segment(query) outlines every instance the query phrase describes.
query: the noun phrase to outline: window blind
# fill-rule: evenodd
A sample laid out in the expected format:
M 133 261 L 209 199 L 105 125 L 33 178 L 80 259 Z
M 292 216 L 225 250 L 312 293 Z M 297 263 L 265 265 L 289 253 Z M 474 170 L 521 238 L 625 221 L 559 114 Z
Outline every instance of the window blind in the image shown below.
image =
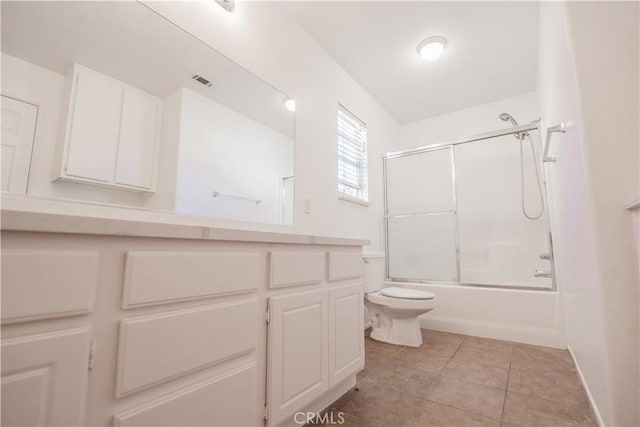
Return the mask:
M 367 133 L 366 124 L 364 123 L 343 107 L 339 106 L 338 113 L 338 193 L 361 201 L 368 202 L 368 181 L 367 158 Z

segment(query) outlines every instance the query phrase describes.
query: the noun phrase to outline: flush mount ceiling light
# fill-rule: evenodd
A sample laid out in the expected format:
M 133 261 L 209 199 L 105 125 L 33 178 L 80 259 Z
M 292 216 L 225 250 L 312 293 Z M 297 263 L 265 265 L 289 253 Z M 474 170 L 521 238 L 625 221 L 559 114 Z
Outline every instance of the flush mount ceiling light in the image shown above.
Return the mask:
M 441 56 L 445 48 L 447 43 L 444 37 L 437 36 L 433 36 L 426 39 L 420 42 L 417 47 L 417 50 L 419 54 L 424 60 L 431 61 L 435 60 Z
M 231 13 L 233 13 L 235 9 L 235 0 L 215 0 L 216 2 L 226 10 Z
M 296 105 L 295 100 L 288 98 L 284 98 L 283 101 L 285 107 L 288 111 L 295 112 L 296 108 Z

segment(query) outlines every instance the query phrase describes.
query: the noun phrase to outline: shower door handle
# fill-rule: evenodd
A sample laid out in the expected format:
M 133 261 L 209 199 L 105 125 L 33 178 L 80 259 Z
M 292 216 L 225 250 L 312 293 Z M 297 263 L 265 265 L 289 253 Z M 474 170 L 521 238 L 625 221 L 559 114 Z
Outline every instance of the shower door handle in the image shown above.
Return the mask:
M 550 278 L 552 277 L 552 273 L 549 271 L 535 270 L 534 277 L 543 277 Z

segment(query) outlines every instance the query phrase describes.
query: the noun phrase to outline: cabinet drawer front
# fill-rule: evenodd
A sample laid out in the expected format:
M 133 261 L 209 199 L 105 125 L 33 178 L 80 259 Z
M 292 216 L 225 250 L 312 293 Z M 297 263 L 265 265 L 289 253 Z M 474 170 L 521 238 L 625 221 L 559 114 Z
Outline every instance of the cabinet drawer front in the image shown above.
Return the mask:
M 88 370 L 90 336 L 88 327 L 2 340 L 2 425 L 51 425 L 80 426 L 84 424 L 84 416 Z
M 93 310 L 95 291 L 98 279 L 99 253 L 94 251 L 18 250 L 2 250 L 2 323 L 12 323 L 29 320 L 84 314 Z
M 361 251 L 356 252 L 330 252 L 328 266 L 329 264 L 329 281 L 333 281 L 357 278 L 361 277 L 363 273 L 363 261 Z
M 126 319 L 121 322 L 118 352 L 116 395 L 120 397 L 210 365 L 222 360 L 254 349 L 257 344 L 257 328 L 258 324 L 257 301 L 251 300 L 241 302 L 208 306 L 155 315 Z
M 256 406 L 257 398 L 257 379 L 256 366 L 252 365 L 230 371 L 220 376 L 206 380 L 115 416 L 114 425 L 123 427 L 150 426 L 197 426 L 247 426 L 256 425 L 257 419 Z
M 144 305 L 168 303 L 181 300 L 201 298 L 222 294 L 245 292 L 257 289 L 260 281 L 260 255 L 256 253 L 175 252 L 147 251 L 136 251 L 127 253 L 125 272 L 125 278 L 122 307 L 126 308 Z
M 77 72 L 73 100 L 71 122 L 69 126 L 69 132 L 67 152 L 66 174 L 73 176 L 105 182 L 113 182 L 120 125 L 123 95 L 123 87 L 114 81 L 91 71 L 82 69 Z
M 325 252 L 270 252 L 271 268 L 271 273 L 270 288 L 274 288 L 312 284 L 324 281 L 325 277 Z

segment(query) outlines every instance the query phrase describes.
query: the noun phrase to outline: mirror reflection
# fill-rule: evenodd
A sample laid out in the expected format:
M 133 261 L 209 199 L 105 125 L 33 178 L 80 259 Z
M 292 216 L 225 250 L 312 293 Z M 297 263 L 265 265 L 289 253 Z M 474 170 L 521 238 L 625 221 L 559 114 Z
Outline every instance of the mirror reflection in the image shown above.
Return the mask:
M 61 198 L 165 210 L 198 216 L 293 225 L 294 140 L 295 109 L 287 96 L 138 2 L 2 2 L 2 190 L 34 196 Z

